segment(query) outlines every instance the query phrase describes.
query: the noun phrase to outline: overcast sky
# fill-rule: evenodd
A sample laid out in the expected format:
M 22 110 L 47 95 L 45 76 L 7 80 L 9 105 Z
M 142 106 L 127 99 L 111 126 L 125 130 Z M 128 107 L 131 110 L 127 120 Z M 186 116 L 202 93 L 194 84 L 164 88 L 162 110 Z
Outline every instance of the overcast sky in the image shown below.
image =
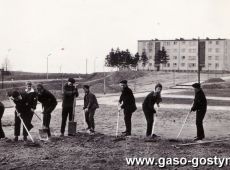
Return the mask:
M 9 57 L 11 69 L 16 70 L 36 72 L 46 72 L 46 59 L 49 54 L 49 72 L 59 72 L 61 66 L 63 72 L 85 73 L 86 69 L 86 57 L 88 60 L 88 72 L 94 72 L 94 61 L 96 71 L 102 71 L 105 56 L 108 54 L 111 48 L 129 49 L 133 54 L 137 52 L 137 41 L 145 39 L 162 39 L 189 38 L 198 37 L 203 38 L 207 37 L 212 38 L 230 38 L 230 0 L 0 0 L 0 60 L 1 64 L 5 57 Z

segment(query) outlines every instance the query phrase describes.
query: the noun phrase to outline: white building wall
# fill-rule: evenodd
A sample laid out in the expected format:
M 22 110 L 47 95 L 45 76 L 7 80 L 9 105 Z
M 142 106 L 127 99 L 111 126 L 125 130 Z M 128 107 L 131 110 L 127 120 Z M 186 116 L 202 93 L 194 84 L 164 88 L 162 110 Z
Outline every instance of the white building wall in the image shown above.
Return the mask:
M 165 67 L 161 65 L 161 70 L 192 71 L 198 71 L 198 40 L 142 40 L 138 42 L 138 50 L 140 57 L 144 49 L 148 58 L 149 58 L 148 63 L 144 68 L 146 70 L 156 70 L 156 67 L 154 66 L 155 48 L 155 43 L 160 41 L 160 48 L 164 47 L 167 52 L 169 56 L 169 60 Z M 226 70 L 230 71 L 230 40 L 222 39 L 204 39 L 200 41 L 205 41 L 205 66 L 201 69 L 208 72 L 208 70 L 213 71 L 218 70 L 216 71 Z M 143 68 L 140 62 L 137 69 L 143 69 Z

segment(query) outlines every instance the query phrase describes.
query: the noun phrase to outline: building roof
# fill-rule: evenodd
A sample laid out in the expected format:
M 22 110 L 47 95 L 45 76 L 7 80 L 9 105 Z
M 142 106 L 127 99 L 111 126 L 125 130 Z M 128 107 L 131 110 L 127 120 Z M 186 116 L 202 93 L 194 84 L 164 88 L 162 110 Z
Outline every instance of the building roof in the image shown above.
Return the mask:
M 182 38 L 178 39 L 171 39 L 161 40 L 157 39 L 153 40 L 155 39 L 147 40 L 138 40 L 138 42 L 142 42 L 147 41 L 145 42 L 154 41 L 196 41 L 199 40 L 197 38 L 189 39 L 185 39 Z M 204 39 L 199 39 L 201 41 L 205 41 L 216 40 L 227 40 L 225 39 L 219 38 L 215 39 L 211 39 L 208 38 Z

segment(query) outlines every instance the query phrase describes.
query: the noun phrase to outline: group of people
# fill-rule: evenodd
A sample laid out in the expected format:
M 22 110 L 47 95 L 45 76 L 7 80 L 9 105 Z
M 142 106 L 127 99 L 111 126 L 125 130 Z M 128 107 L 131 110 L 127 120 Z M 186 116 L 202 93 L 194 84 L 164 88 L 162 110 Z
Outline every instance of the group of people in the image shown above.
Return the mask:
M 163 87 L 159 82 L 155 87 L 155 91 L 150 92 L 145 98 L 142 105 L 142 109 L 144 113 L 147 123 L 146 137 L 151 138 L 155 138 L 157 135 L 153 133 L 152 132 L 154 120 L 154 116 L 156 113 L 156 109 L 155 111 L 154 105 L 157 104 L 157 107 L 160 107 L 160 102 L 162 102 L 161 93 Z M 123 80 L 120 82 L 121 90 L 122 88 L 122 93 L 119 100 L 118 107 L 119 105 L 119 110 L 123 109 L 124 114 L 124 118 L 126 129 L 123 133 L 125 137 L 126 136 L 130 136 L 131 134 L 131 118 L 133 113 L 137 108 L 135 103 L 135 99 L 132 90 L 128 87 L 127 80 Z M 199 141 L 205 138 L 204 130 L 203 125 L 203 120 L 207 110 L 207 101 L 204 93 L 199 83 L 195 83 L 191 86 L 194 88 L 195 93 L 195 97 L 190 112 L 195 111 L 196 111 L 196 117 L 197 135 L 194 139 L 194 141 Z
M 9 99 L 14 103 L 15 107 L 15 112 L 14 141 L 18 141 L 19 140 L 21 125 L 23 122 L 23 140 L 26 141 L 28 136 L 27 130 L 30 131 L 33 127 L 32 122 L 31 124 L 34 113 L 42 122 L 42 130 L 46 133 L 48 137 L 51 137 L 50 126 L 51 118 L 51 114 L 56 107 L 58 103 L 56 97 L 48 90 L 41 84 L 37 84 L 36 90 L 32 88 L 32 83 L 27 81 L 25 91 L 20 91 L 16 90 L 8 93 Z M 69 78 L 66 84 L 64 85 L 63 90 L 62 115 L 61 130 L 60 129 L 61 134 L 60 137 L 64 136 L 65 129 L 66 125 L 67 117 L 68 117 L 71 122 L 73 118 L 73 110 L 75 106 L 74 103 L 75 98 L 79 96 L 77 86 L 74 87 L 75 79 Z M 99 107 L 97 100 L 94 94 L 90 92 L 90 88 L 88 85 L 84 85 L 83 88 L 85 93 L 84 100 L 84 107 L 83 107 L 85 114 L 85 120 L 88 126 L 87 130 L 91 133 L 94 133 L 95 124 L 94 119 L 95 110 Z M 5 138 L 5 134 L 2 128 L 1 120 L 4 112 L 5 108 L 2 102 L 0 102 L 0 139 Z M 42 119 L 35 113 L 36 107 L 38 102 L 40 102 L 42 106 Z
M 20 135 L 20 130 L 21 122 L 22 120 L 29 132 L 33 127 L 32 123 L 31 123 L 38 101 L 41 103 L 43 109 L 41 114 L 43 115 L 42 120 L 43 129 L 47 132 L 48 137 L 51 137 L 50 128 L 51 114 L 57 105 L 57 101 L 54 95 L 41 84 L 37 84 L 37 90 L 33 90 L 31 82 L 27 82 L 25 91 L 21 92 L 16 90 L 8 94 L 10 99 L 14 102 L 15 106 L 15 127 L 14 132 L 15 138 L 13 139 L 17 142 Z M 130 136 L 132 131 L 132 115 L 137 109 L 136 105 L 135 98 L 132 91 L 128 86 L 127 80 L 120 81 L 121 93 L 119 100 L 118 107 L 118 111 L 123 110 L 124 114 L 124 119 L 126 130 L 121 134 L 124 136 Z M 64 136 L 67 118 L 69 117 L 69 121 L 73 121 L 74 116 L 75 100 L 79 95 L 77 87 L 75 85 L 75 79 L 69 78 L 67 83 L 63 86 L 62 118 L 61 127 L 61 137 Z M 147 123 L 146 136 L 150 138 L 156 137 L 156 135 L 152 134 L 152 130 L 154 121 L 154 116 L 156 113 L 154 106 L 156 104 L 158 108 L 161 101 L 162 103 L 161 92 L 163 87 L 159 82 L 155 87 L 155 91 L 150 92 L 145 98 L 143 102 L 142 107 Z M 194 140 L 201 140 L 205 137 L 204 132 L 203 125 L 203 121 L 207 108 L 207 103 L 205 95 L 199 83 L 196 83 L 191 86 L 195 89 L 195 96 L 191 111 L 196 111 L 196 117 L 197 135 Z M 85 121 L 87 124 L 87 131 L 92 134 L 95 132 L 95 126 L 94 117 L 96 109 L 99 108 L 96 96 L 90 91 L 90 87 L 88 85 L 84 85 L 83 88 L 85 94 L 84 97 L 84 104 L 83 108 L 85 115 Z M 4 112 L 4 106 L 0 101 L 0 138 L 5 138 L 4 132 L 2 128 L 1 119 Z M 24 127 L 23 130 L 23 140 L 27 140 L 28 133 Z

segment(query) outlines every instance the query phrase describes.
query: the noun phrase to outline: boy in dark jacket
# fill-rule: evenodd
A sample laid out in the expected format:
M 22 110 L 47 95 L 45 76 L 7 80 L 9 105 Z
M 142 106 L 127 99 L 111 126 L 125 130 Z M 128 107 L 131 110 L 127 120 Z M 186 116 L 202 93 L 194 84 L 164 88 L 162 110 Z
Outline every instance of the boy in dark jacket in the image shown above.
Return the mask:
M 61 132 L 61 136 L 64 136 L 65 129 L 66 123 L 66 121 L 69 114 L 69 121 L 71 121 L 73 117 L 73 107 L 75 107 L 74 104 L 74 98 L 77 97 L 78 97 L 78 89 L 74 86 L 75 80 L 76 79 L 70 78 L 69 78 L 67 83 L 64 85 L 63 90 L 63 94 L 62 111 L 62 117 Z
M 50 92 L 46 89 L 44 88 L 42 84 L 38 84 L 37 86 L 38 96 L 38 101 L 42 104 L 43 112 L 43 125 L 45 130 L 46 128 L 47 132 L 49 138 L 51 136 L 50 129 L 49 124 L 50 126 L 51 117 L 51 113 L 55 108 L 57 104 L 57 102 L 55 96 Z
M 33 115 L 32 109 L 31 111 L 31 106 L 29 105 L 29 101 L 26 94 L 24 93 L 19 93 L 18 91 L 14 91 L 12 94 L 11 98 L 15 104 L 16 105 L 15 108 L 15 134 L 14 132 L 15 137 L 14 141 L 18 141 L 18 136 L 20 136 L 20 134 L 21 120 L 22 119 L 25 125 L 29 131 L 33 128 L 33 126 L 29 120 L 31 116 L 32 113 Z M 23 138 L 25 142 L 27 139 L 28 134 L 25 128 L 23 126 Z M 21 117 L 21 119 L 20 119 L 19 117 Z
M 131 134 L 131 120 L 132 114 L 137 108 L 135 103 L 135 99 L 132 90 L 128 87 L 127 82 L 127 80 L 122 80 L 120 83 L 122 93 L 119 100 L 119 110 L 122 109 L 124 109 L 124 118 L 126 129 L 124 132 L 121 132 L 125 135 L 123 136 L 130 136 Z
M 203 120 L 205 116 L 207 108 L 207 101 L 204 93 L 199 83 L 195 83 L 191 86 L 193 87 L 195 92 L 195 96 L 192 108 L 191 107 L 191 111 L 196 111 L 196 121 L 197 131 L 197 135 L 194 140 L 197 141 L 201 140 L 206 137 L 205 136 L 203 126 Z
M 88 85 L 84 85 L 83 87 L 84 93 L 85 91 L 84 102 L 84 106 L 83 108 L 85 112 L 85 120 L 88 126 L 88 128 L 87 128 L 91 134 L 95 132 L 94 113 L 95 114 L 96 109 L 99 108 L 99 107 L 96 97 L 93 93 L 90 92 L 89 87 Z
M 152 134 L 152 130 L 154 119 L 154 115 L 156 112 L 155 108 L 154 110 L 154 105 L 156 102 L 159 108 L 159 103 L 162 101 L 161 96 L 162 86 L 161 84 L 157 84 L 155 87 L 155 92 L 153 91 L 146 96 L 142 105 L 142 108 L 146 118 L 147 123 L 147 127 L 146 136 L 149 137 L 152 135 L 153 138 L 154 137 L 157 135 L 153 134 Z
M 30 123 L 31 123 L 34 113 L 35 108 L 36 110 L 37 102 L 37 94 L 33 88 L 32 89 L 32 84 L 29 80 L 26 84 L 26 88 L 25 90 L 27 97 L 29 106 L 31 107 L 31 113 L 33 113 L 29 115 L 28 120 Z
M 5 109 L 4 104 L 3 106 L 2 102 L 0 102 L 0 139 L 3 138 L 5 138 L 5 134 L 2 128 L 2 124 L 1 120 Z

